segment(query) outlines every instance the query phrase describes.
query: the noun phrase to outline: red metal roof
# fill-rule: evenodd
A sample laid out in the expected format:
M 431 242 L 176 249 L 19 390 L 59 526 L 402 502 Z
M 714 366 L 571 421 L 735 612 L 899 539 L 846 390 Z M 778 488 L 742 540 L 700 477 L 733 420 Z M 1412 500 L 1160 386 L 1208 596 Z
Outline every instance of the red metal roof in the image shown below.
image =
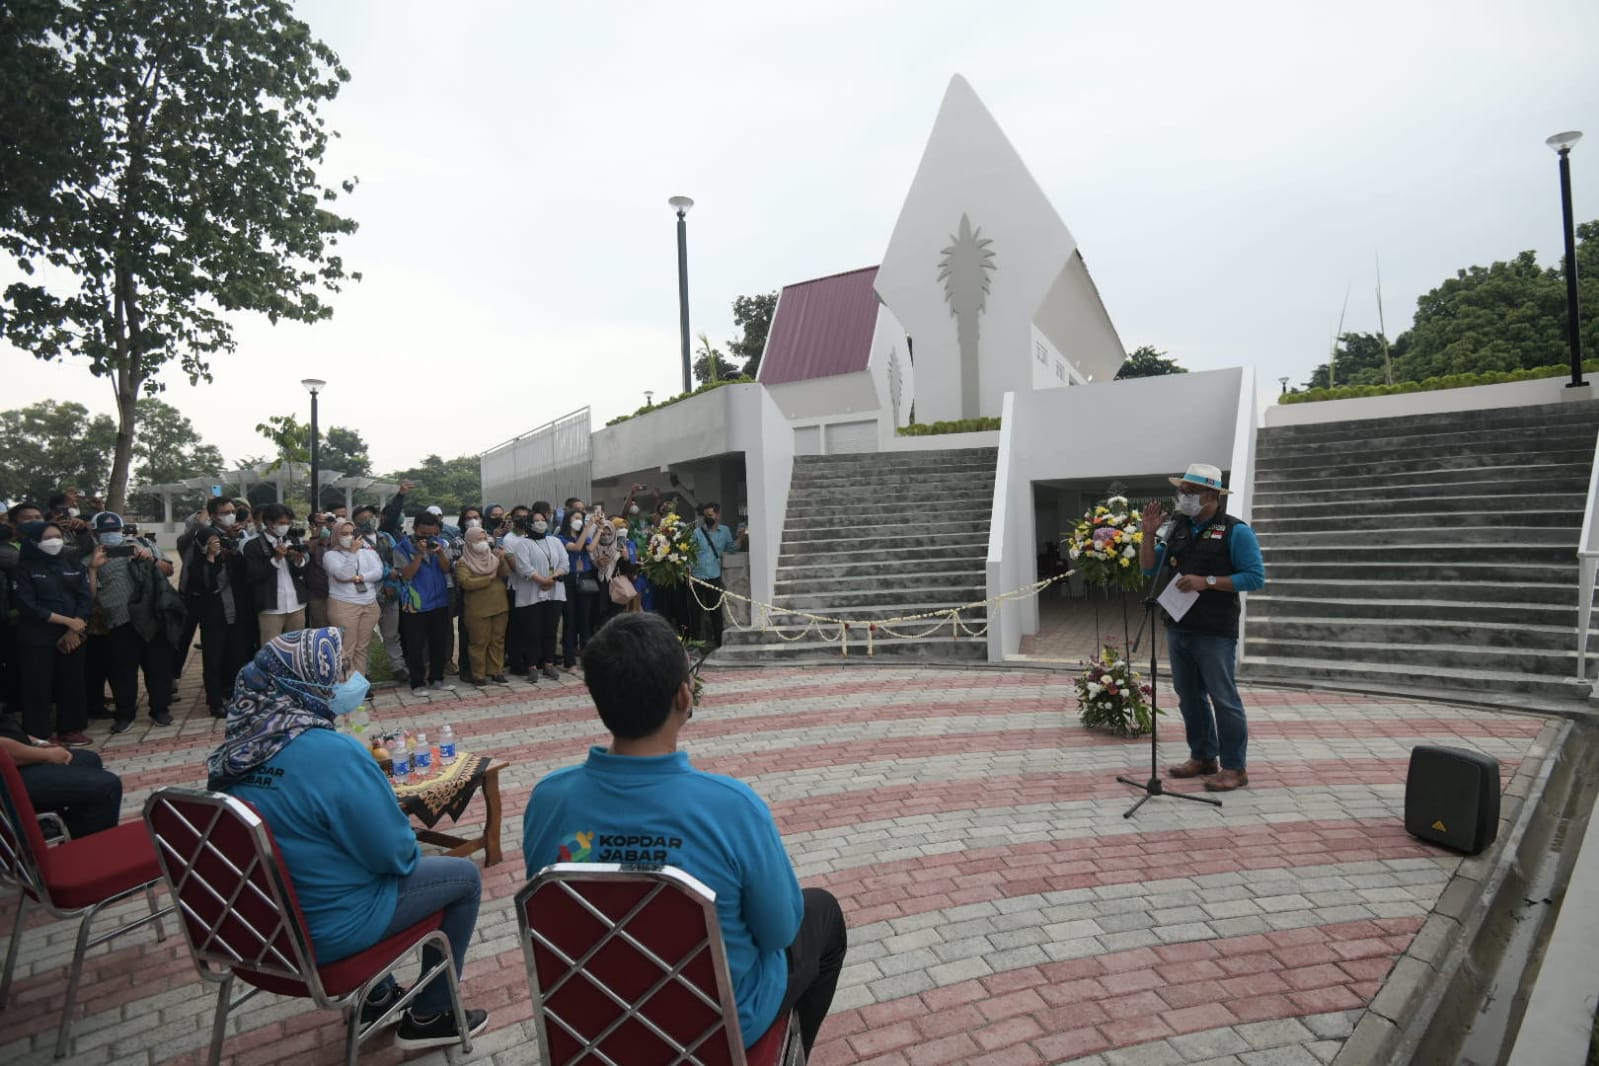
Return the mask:
M 874 266 L 785 286 L 781 293 L 759 369 L 759 380 L 768 386 L 866 370 L 880 302 L 873 288 L 878 267 Z

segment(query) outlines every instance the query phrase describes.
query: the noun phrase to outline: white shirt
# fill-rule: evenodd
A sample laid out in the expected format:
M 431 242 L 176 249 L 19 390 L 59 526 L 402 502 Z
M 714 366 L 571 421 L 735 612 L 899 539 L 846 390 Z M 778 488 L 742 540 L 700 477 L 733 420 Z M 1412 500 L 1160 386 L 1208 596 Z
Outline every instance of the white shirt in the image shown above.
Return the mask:
M 276 607 L 261 609 L 260 614 L 288 614 L 305 608 L 305 601 L 300 598 L 300 594 L 292 579 L 289 562 L 286 557 L 281 559 L 269 548 L 269 560 L 277 572 L 277 586 Z M 279 538 L 266 533 L 265 538 L 268 544 L 274 546 L 280 542 Z
M 381 558 L 374 549 L 359 542 L 356 549 L 352 552 L 337 548 L 329 548 L 323 555 L 322 565 L 329 577 L 329 598 L 357 605 L 375 604 L 384 568 Z M 354 581 L 358 576 L 365 584 L 365 592 L 357 591 Z
M 548 601 L 564 602 L 566 598 L 565 583 L 557 579 L 553 587 L 546 589 L 533 579 L 535 574 L 541 577 L 558 579 L 567 572 L 566 552 L 563 543 L 552 534 L 540 539 L 507 537 L 506 543 L 514 570 L 511 586 L 515 594 L 514 606 L 521 607 Z

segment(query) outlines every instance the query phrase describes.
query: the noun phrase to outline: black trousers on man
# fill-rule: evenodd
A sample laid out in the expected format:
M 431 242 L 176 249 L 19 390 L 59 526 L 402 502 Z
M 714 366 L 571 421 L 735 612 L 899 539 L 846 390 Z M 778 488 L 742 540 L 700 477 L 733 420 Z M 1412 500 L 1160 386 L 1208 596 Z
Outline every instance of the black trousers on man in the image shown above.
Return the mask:
M 725 586 L 722 579 L 718 578 L 701 579 L 705 584 L 688 584 L 691 606 L 695 620 L 691 632 L 699 639 L 709 641 L 713 647 L 720 647 L 723 639 L 724 619 L 723 607 Z
M 414 612 L 401 611 L 399 618 L 400 630 L 410 682 L 413 690 L 444 680 L 446 667 L 453 644 L 452 620 L 450 606 L 446 605 L 428 611 Z
M 72 750 L 69 764 L 32 764 L 18 768 L 33 808 L 39 812 L 51 811 L 60 815 L 72 838 L 76 840 L 93 833 L 113 828 L 118 824 L 123 788 L 119 776 L 104 769 L 100 754 L 85 748 Z
M 204 686 L 207 705 L 214 715 L 220 715 L 231 695 L 237 674 L 254 653 L 254 647 L 248 643 L 248 635 L 242 616 L 236 615 L 237 621 L 228 623 L 223 602 L 218 596 L 204 596 L 191 601 L 190 609 L 198 618 L 201 643 Z
M 795 940 L 787 950 L 787 989 L 777 1017 L 782 1018 L 789 1010 L 797 1011 L 803 1046 L 808 1057 L 833 999 L 847 949 L 847 931 L 840 905 L 830 893 L 820 888 L 806 888 L 802 890 L 804 909 L 801 925 Z
M 153 640 L 145 641 L 131 623 L 114 628 L 106 638 L 106 666 L 115 704 L 115 718 L 132 720 L 137 711 L 138 679 L 141 668 L 145 676 L 150 714 L 169 712 L 173 693 L 171 651 L 164 636 L 158 635 Z

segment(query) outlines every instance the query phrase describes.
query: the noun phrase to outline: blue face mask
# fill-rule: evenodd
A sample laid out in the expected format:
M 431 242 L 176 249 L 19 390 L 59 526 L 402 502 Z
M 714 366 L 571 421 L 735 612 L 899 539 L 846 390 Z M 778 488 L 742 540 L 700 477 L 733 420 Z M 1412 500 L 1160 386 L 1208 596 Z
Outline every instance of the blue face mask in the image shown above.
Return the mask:
M 330 709 L 335 716 L 349 714 L 358 708 L 365 699 L 370 684 L 359 671 L 353 673 L 345 682 L 333 688 L 328 703 Z
M 113 547 L 120 546 L 124 540 L 124 534 L 120 532 L 105 532 L 98 535 L 98 540 L 101 545 L 107 547 Z

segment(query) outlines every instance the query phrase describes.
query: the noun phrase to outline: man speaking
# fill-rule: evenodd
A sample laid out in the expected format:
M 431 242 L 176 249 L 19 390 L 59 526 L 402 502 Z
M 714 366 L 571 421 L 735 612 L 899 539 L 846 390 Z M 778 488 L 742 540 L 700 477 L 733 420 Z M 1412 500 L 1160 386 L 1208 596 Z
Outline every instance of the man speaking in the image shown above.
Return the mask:
M 1247 721 L 1235 680 L 1241 593 L 1257 590 L 1265 584 L 1264 564 L 1256 535 L 1246 523 L 1220 512 L 1221 496 L 1227 494 L 1219 467 L 1193 463 L 1182 477 L 1167 479 L 1177 488 L 1176 505 L 1180 516 L 1174 517 L 1166 540 L 1156 549 L 1156 533 L 1168 517 L 1160 502 L 1152 501 L 1143 509 L 1140 563 L 1147 577 L 1170 567 L 1173 583 L 1181 591 L 1198 593 L 1198 598 L 1178 620 L 1167 614 L 1167 647 L 1171 675 L 1185 725 L 1190 759 L 1167 770 L 1175 778 L 1203 777 L 1205 789 L 1219 793 L 1247 786 Z

